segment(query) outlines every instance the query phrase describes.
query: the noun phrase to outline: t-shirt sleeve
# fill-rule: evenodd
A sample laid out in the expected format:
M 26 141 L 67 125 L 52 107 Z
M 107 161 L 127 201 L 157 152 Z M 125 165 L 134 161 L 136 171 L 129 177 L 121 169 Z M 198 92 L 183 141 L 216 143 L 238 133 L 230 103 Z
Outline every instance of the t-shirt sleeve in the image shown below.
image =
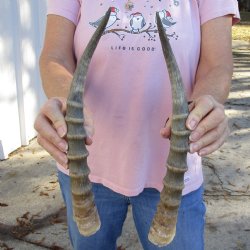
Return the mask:
M 238 22 L 239 22 L 240 18 L 238 4 L 237 0 L 198 0 L 199 8 L 200 13 L 201 25 L 210 20 L 219 17 L 227 15 L 232 15 L 232 23 L 234 24 Z
M 80 3 L 79 0 L 48 0 L 48 3 L 47 14 L 53 14 L 65 17 L 66 18 L 73 22 L 76 26 L 77 25 L 80 7 Z

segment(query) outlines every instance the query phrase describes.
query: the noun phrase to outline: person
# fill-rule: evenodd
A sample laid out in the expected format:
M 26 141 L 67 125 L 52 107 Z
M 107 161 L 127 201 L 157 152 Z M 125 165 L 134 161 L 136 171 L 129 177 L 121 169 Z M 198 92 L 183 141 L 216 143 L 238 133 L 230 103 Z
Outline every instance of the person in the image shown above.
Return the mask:
M 239 18 L 237 0 L 158 1 L 154 0 L 141 1 L 113 0 L 103 1 L 49 0 L 46 32 L 44 45 L 40 59 L 40 68 L 44 91 L 48 98 L 37 117 L 35 123 L 38 143 L 48 151 L 57 162 L 59 183 L 67 209 L 67 217 L 70 240 L 74 249 L 108 250 L 116 249 L 116 240 L 120 236 L 129 205 L 131 205 L 134 222 L 142 245 L 144 249 L 160 249 L 197 250 L 204 249 L 204 226 L 205 207 L 203 201 L 203 183 L 201 157 L 212 153 L 221 146 L 229 134 L 228 121 L 223 105 L 229 93 L 232 74 L 231 27 Z M 190 152 L 187 157 L 188 170 L 185 174 L 184 180 L 185 186 L 179 210 L 176 235 L 174 239 L 168 246 L 160 248 L 150 243 L 147 237 L 163 185 L 162 180 L 166 173 L 165 163 L 169 149 L 169 141 L 171 134 L 171 89 L 167 70 L 158 36 L 155 15 L 158 11 L 174 52 L 184 82 L 187 98 L 191 103 L 186 125 L 190 132 Z M 89 151 L 88 163 L 91 171 L 90 178 L 97 208 L 101 219 L 101 228 L 96 234 L 89 237 L 81 236 L 72 217 L 72 208 L 70 186 L 67 165 L 67 142 L 65 138 L 67 129 L 64 117 L 67 97 L 76 65 L 90 38 L 98 26 L 100 20 L 111 5 L 111 16 L 90 64 L 87 76 L 84 96 L 87 118 L 85 125 L 89 133 L 86 143 Z

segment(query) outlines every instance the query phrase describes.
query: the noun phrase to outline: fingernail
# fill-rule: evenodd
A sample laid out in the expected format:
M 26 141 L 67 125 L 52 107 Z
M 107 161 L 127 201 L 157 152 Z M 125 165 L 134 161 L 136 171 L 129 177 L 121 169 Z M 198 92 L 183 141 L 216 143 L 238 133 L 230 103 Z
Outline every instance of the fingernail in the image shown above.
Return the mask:
M 202 156 L 206 155 L 206 151 L 205 150 L 201 150 L 198 154 L 200 155 L 198 156 Z
M 59 148 L 63 151 L 66 151 L 68 148 L 68 144 L 65 142 L 61 142 L 58 144 Z
M 162 129 L 164 128 L 160 129 L 160 134 L 163 135 L 164 135 L 164 129 Z
M 58 133 L 60 137 L 64 137 L 66 133 L 66 131 L 63 126 L 62 126 L 58 128 Z
M 169 138 L 168 134 L 166 133 L 166 129 L 162 128 L 160 131 L 161 136 L 163 136 L 165 138 Z
M 193 153 L 197 151 L 198 149 L 198 145 L 196 144 L 192 144 L 194 143 L 190 144 L 190 153 Z
M 91 145 L 93 142 L 92 138 L 88 137 L 85 139 L 86 146 L 87 145 Z
M 199 134 L 197 132 L 193 132 L 193 134 L 192 132 L 189 138 L 191 141 L 197 141 L 199 137 Z
M 189 123 L 189 128 L 192 130 L 196 127 L 197 123 L 193 118 Z

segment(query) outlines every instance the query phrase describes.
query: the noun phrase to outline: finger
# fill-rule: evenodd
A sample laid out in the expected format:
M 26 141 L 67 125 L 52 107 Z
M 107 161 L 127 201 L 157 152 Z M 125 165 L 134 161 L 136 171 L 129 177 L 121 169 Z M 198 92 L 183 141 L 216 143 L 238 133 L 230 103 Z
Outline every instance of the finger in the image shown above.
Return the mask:
M 68 168 L 67 165 L 68 160 L 66 154 L 64 153 L 60 150 L 54 145 L 48 141 L 44 138 L 39 135 L 37 137 L 37 142 L 60 164 L 65 168 L 67 169 Z
M 165 123 L 164 128 L 163 127 L 160 131 L 161 136 L 165 138 L 170 138 L 171 136 L 171 126 L 172 118 L 168 118 Z
M 60 137 L 64 137 L 66 135 L 67 131 L 66 120 L 65 122 L 64 111 L 65 107 L 64 107 L 66 104 L 62 102 L 64 101 L 54 98 L 50 100 L 43 106 L 42 111 L 42 113 L 51 121 L 52 125 L 53 125 L 60 136 Z
M 225 135 L 225 131 L 229 130 L 228 129 L 228 125 L 226 121 L 222 122 L 217 128 L 210 131 L 203 136 L 202 137 L 201 139 L 195 142 L 190 144 L 190 153 L 193 153 L 198 152 L 202 150 L 207 147 L 207 146 L 215 143 L 215 145 L 217 141 L 220 141 L 221 137 L 223 137 Z
M 40 114 L 36 119 L 35 124 L 35 128 L 40 136 L 45 139 L 46 137 L 46 141 L 47 141 L 55 146 L 59 149 L 64 152 L 67 150 L 68 146 L 67 142 L 59 136 L 57 132 L 51 125 L 47 118 L 42 114 Z
M 188 129 L 193 130 L 197 127 L 198 123 L 215 107 L 215 104 L 211 96 L 203 96 L 195 101 L 194 102 L 194 107 L 187 118 L 186 125 Z
M 225 141 L 227 138 L 230 132 L 228 128 L 224 131 L 224 132 L 222 136 L 221 135 L 220 139 L 204 148 L 197 153 L 201 156 L 205 156 L 212 153 L 222 146 Z
M 86 137 L 85 142 L 86 145 L 90 146 L 93 142 L 93 141 L 90 137 Z
M 197 126 L 192 132 L 189 138 L 192 142 L 198 141 L 199 139 L 209 131 L 217 127 L 221 123 L 227 123 L 228 120 L 225 114 L 224 109 L 225 108 L 217 107 L 213 110 L 213 111 L 208 114 Z

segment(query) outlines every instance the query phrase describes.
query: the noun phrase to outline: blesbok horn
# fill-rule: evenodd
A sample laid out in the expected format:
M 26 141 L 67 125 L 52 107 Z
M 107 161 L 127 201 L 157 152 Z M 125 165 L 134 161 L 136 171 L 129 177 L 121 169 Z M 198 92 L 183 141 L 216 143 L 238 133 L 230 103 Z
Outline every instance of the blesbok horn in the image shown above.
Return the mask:
M 101 225 L 98 212 L 94 203 L 94 197 L 91 190 L 92 186 L 88 177 L 90 171 L 87 162 L 88 152 L 85 145 L 85 139 L 87 136 L 84 126 L 83 101 L 83 96 L 86 77 L 87 72 L 90 61 L 100 39 L 106 27 L 110 15 L 111 9 L 109 9 L 89 42 L 79 62 L 74 74 L 70 91 L 67 101 L 66 116 L 67 129 L 68 151 L 67 155 L 68 159 L 68 164 L 71 183 L 71 187 L 73 211 L 73 216 L 80 233 L 85 236 L 89 236 L 98 231 Z
M 179 69 L 165 31 L 158 13 L 156 14 L 158 30 L 164 55 L 168 69 L 172 91 L 172 99 L 173 105 L 170 150 L 167 162 L 167 173 L 163 180 L 164 187 L 160 195 L 160 200 L 157 207 L 157 211 L 152 222 L 148 237 L 153 244 L 160 246 L 168 245 L 174 238 L 176 231 L 176 226 L 179 206 L 184 186 L 184 174 L 187 170 L 187 163 L 186 161 L 188 149 L 189 151 L 188 138 L 190 133 L 185 126 L 186 121 L 189 111 L 181 76 Z

